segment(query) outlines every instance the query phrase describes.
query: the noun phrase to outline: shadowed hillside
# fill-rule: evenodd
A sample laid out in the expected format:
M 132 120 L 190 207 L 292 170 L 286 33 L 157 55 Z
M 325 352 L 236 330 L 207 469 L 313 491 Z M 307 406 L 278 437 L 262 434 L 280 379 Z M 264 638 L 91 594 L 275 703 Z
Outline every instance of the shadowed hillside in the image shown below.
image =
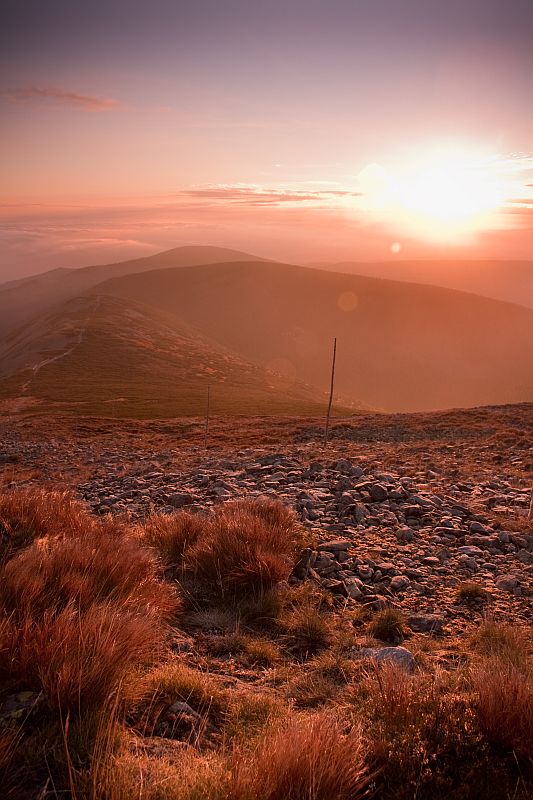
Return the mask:
M 98 286 L 98 292 L 144 302 L 173 315 L 202 331 L 205 335 L 247 358 L 285 371 L 325 389 L 327 385 L 332 339 L 338 337 L 337 390 L 375 408 L 410 410 L 533 400 L 533 380 L 526 365 L 533 359 L 533 312 L 522 307 L 445 289 L 316 270 L 274 263 L 245 262 L 207 265 L 190 269 L 153 271 L 112 280 Z
M 29 399 L 58 408 L 77 408 L 80 413 L 116 416 L 158 417 L 205 413 L 207 384 L 211 385 L 212 413 L 322 413 L 324 400 L 319 391 L 299 381 L 281 376 L 214 343 L 174 317 L 141 304 L 103 296 L 88 296 L 71 300 L 58 310 L 40 318 L 7 337 L 0 351 L 0 393 L 3 398 L 15 398 L 23 405 Z
M 0 337 L 33 317 L 48 310 L 109 278 L 157 269 L 198 265 L 204 263 L 249 260 L 252 256 L 235 250 L 208 246 L 189 246 L 176 248 L 150 256 L 117 263 L 85 267 L 80 269 L 59 269 L 0 285 Z M 256 261 L 261 258 L 253 256 Z
M 319 265 L 324 269 L 371 277 L 412 282 L 443 287 L 472 293 L 491 298 L 519 304 L 533 308 L 533 262 L 529 261 L 473 260 L 459 260 L 433 260 L 370 262 L 345 262 Z

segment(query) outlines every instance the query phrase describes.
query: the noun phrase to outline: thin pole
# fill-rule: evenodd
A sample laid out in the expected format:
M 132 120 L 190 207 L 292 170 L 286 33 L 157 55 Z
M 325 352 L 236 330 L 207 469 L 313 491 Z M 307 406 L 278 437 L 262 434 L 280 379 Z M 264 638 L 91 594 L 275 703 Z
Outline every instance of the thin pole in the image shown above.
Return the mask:
M 333 351 L 332 365 L 331 376 L 331 381 L 329 401 L 326 419 L 325 431 L 324 436 L 324 446 L 327 446 L 331 411 L 333 399 L 334 385 L 335 368 L 336 356 L 336 345 L 337 341 L 336 337 L 334 338 Z
M 206 415 L 205 424 L 205 428 L 204 445 L 207 450 L 208 437 L 209 427 L 210 403 L 210 386 L 208 383 L 207 390 Z
M 528 518 L 528 522 L 533 522 L 533 488 L 532 486 L 531 493 L 531 497 L 529 509 Z

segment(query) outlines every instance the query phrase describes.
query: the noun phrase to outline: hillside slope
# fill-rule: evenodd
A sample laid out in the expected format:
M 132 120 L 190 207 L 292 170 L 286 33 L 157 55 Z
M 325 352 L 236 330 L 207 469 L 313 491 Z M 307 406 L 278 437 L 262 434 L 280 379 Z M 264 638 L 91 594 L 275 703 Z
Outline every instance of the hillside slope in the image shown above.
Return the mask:
M 319 391 L 299 381 L 285 378 L 223 348 L 171 316 L 137 303 L 99 295 L 74 298 L 58 310 L 42 316 L 6 337 L 0 349 L 0 398 L 18 401 L 22 408 L 31 400 L 33 404 L 64 411 L 77 407 L 80 413 L 119 416 L 151 417 L 203 414 L 205 410 L 207 385 L 211 387 L 211 413 L 303 413 L 323 413 L 324 399 Z
M 495 299 L 520 304 L 533 309 L 533 261 L 469 260 L 454 259 L 450 260 L 389 261 L 385 262 L 344 262 L 320 265 L 321 268 L 344 273 L 437 286 L 468 292 Z
M 189 246 L 176 248 L 150 256 L 112 264 L 91 266 L 79 269 L 59 269 L 0 285 L 0 337 L 36 316 L 53 308 L 107 279 L 124 275 L 164 268 L 191 266 L 205 263 L 250 260 L 250 258 L 260 261 L 259 257 L 231 249 L 206 246 Z
M 528 365 L 533 363 L 533 312 L 523 307 L 440 288 L 337 273 L 275 263 L 243 262 L 199 266 L 193 269 L 169 269 L 111 279 L 98 287 L 98 291 L 126 299 L 141 301 L 173 315 L 242 356 L 286 372 L 325 389 L 328 381 L 333 336 L 338 337 L 337 386 L 341 392 L 375 408 L 406 411 L 533 400 L 533 377 Z

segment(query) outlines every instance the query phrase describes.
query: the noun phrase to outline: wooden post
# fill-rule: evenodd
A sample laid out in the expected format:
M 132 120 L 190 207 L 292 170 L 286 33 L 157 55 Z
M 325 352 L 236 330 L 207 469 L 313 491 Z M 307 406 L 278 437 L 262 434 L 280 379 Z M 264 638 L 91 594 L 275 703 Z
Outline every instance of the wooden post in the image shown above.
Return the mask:
M 210 386 L 208 383 L 207 390 L 206 415 L 205 424 L 205 428 L 204 445 L 207 450 L 208 437 L 209 427 L 210 403 Z
M 333 399 L 334 385 L 335 368 L 336 356 L 336 344 L 337 340 L 335 336 L 334 340 L 332 364 L 330 394 L 326 420 L 324 438 L 324 446 L 327 446 L 328 442 L 328 438 L 330 418 Z
M 533 488 L 532 486 L 531 493 L 531 497 L 529 509 L 528 518 L 528 522 L 533 523 Z

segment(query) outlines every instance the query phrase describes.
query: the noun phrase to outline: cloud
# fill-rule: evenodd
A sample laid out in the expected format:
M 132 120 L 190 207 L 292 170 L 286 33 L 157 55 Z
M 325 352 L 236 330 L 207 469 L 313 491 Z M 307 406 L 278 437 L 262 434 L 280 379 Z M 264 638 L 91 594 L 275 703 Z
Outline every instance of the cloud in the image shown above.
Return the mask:
M 314 203 L 336 199 L 358 196 L 359 193 L 345 190 L 335 190 L 305 191 L 283 188 L 265 188 L 253 185 L 233 184 L 218 184 L 199 187 L 181 191 L 178 196 L 215 203 L 225 203 L 245 205 L 273 206 L 290 203 L 298 203 L 303 202 Z
M 43 87 L 31 86 L 0 91 L 0 96 L 12 103 L 39 104 L 46 102 L 56 105 L 67 106 L 89 112 L 101 112 L 120 109 L 124 107 L 120 101 L 110 98 L 103 98 L 70 91 L 55 87 Z

